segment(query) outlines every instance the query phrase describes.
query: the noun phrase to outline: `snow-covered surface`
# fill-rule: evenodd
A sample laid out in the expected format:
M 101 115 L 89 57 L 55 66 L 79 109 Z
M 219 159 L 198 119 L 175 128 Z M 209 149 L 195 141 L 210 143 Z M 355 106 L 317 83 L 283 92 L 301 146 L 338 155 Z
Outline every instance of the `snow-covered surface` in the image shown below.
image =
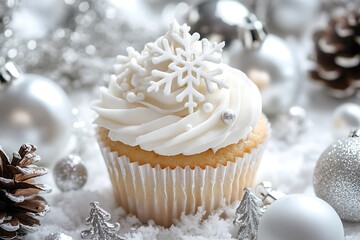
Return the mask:
M 95 139 L 93 138 L 88 140 L 86 148 L 87 150 L 83 157 L 89 174 L 88 181 L 83 190 L 63 193 L 54 187 L 54 191 L 46 196 L 51 206 L 51 210 L 46 217 L 42 219 L 42 226 L 38 232 L 28 235 L 27 240 L 42 239 L 49 234 L 55 232 L 63 232 L 70 235 L 76 239 L 80 239 L 80 232 L 89 227 L 84 225 L 84 221 L 88 214 L 90 209 L 89 202 L 94 201 L 99 201 L 101 207 L 112 214 L 112 221 L 118 221 L 121 225 L 121 234 L 128 239 L 205 239 L 234 239 L 237 230 L 232 223 L 238 203 L 218 209 L 206 220 L 201 220 L 203 212 L 200 208 L 198 215 L 185 216 L 168 229 L 156 226 L 152 223 L 142 225 L 134 216 L 126 215 L 122 209 L 116 207 L 111 185 L 106 168 Z M 316 161 L 324 149 L 333 141 L 331 122 L 332 111 L 340 104 L 346 102 L 360 102 L 356 98 L 345 101 L 341 101 L 330 98 L 315 88 L 313 84 L 307 84 L 307 93 L 299 103 L 307 110 L 309 126 L 306 132 L 298 138 L 296 142 L 289 144 L 272 138 L 266 151 L 258 173 L 256 183 L 266 180 L 272 181 L 274 187 L 286 193 L 302 193 L 314 195 L 312 184 L 313 172 Z M 90 125 L 93 114 L 89 108 L 89 96 L 94 94 L 83 93 L 75 95 L 71 98 L 82 113 L 81 117 Z M 346 240 L 360 239 L 360 224 L 345 224 Z M 51 172 L 41 180 L 55 186 Z

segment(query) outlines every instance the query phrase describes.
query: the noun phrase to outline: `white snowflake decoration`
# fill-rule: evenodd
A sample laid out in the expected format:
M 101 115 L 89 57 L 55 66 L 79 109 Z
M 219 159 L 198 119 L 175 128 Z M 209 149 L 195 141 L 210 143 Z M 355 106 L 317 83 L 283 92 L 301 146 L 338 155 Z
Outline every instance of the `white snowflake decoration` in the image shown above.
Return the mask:
M 115 66 L 115 70 L 118 75 L 117 74 L 117 79 L 122 82 L 126 82 L 131 83 L 135 88 L 139 82 L 135 81 L 139 78 L 133 77 L 137 75 L 144 76 L 146 72 L 146 69 L 144 68 L 146 56 L 142 55 L 133 48 L 129 47 L 127 50 L 128 56 L 123 56 L 121 55 L 117 56 L 117 63 Z
M 155 56 L 152 60 L 153 64 L 158 64 L 169 61 L 168 71 L 154 70 L 151 72 L 152 76 L 160 79 L 157 81 L 150 81 L 150 85 L 147 90 L 148 92 L 159 91 L 160 87 L 163 87 L 163 93 L 167 96 L 171 94 L 172 90 L 173 81 L 177 81 L 177 85 L 183 88 L 176 97 L 176 101 L 181 102 L 186 98 L 185 106 L 188 110 L 189 114 L 193 113 L 199 102 L 204 102 L 205 96 L 197 89 L 204 80 L 209 93 L 213 92 L 213 82 L 220 88 L 226 87 L 218 77 L 222 73 L 222 69 L 218 68 L 210 71 L 207 68 L 206 62 L 221 63 L 221 55 L 224 42 L 219 44 L 215 43 L 211 43 L 206 39 L 201 39 L 201 49 L 193 47 L 193 44 L 197 42 L 200 38 L 199 33 L 189 34 L 190 27 L 185 24 L 181 26 L 175 25 L 180 30 L 170 34 L 175 44 L 179 46 L 173 50 L 167 38 L 162 38 L 158 47 L 154 42 L 147 45 L 151 53 Z

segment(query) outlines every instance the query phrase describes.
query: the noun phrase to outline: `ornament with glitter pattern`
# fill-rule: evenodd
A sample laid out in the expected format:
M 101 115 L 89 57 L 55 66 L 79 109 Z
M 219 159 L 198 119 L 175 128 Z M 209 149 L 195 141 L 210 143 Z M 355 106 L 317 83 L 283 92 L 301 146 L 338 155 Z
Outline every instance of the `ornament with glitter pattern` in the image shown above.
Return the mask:
M 85 184 L 87 180 L 87 170 L 82 162 L 80 157 L 76 155 L 69 155 L 68 157 L 59 161 L 56 165 L 53 172 L 55 182 L 57 186 L 61 191 L 65 192 L 73 190 L 78 190 L 82 188 Z
M 316 195 L 330 204 L 337 212 L 344 221 L 360 222 L 360 173 L 358 170 L 360 167 L 360 137 L 354 134 L 350 137 L 339 140 L 328 147 L 320 157 L 315 168 L 314 177 L 314 188 Z

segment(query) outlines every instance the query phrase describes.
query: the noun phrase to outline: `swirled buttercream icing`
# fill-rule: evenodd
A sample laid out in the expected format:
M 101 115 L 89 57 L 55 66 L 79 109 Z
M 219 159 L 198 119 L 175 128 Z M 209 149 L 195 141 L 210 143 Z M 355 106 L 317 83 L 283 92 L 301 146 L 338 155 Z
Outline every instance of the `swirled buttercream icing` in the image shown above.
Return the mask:
M 113 141 L 119 141 L 131 146 L 140 146 L 142 150 L 153 151 L 161 155 L 169 156 L 178 154 L 191 155 L 203 152 L 211 149 L 215 152 L 219 149 L 238 142 L 246 137 L 255 126 L 261 113 L 261 98 L 257 87 L 240 71 L 222 63 L 221 55 L 224 44 L 211 43 L 206 39 L 199 40 L 200 36 L 196 33 L 190 35 L 188 26 L 174 22 L 167 33 L 152 43 L 148 43 L 140 54 L 132 48 L 127 48 L 128 56 L 118 56 L 115 68 L 117 75 L 112 78 L 108 88 L 100 88 L 100 100 L 96 101 L 93 108 L 99 116 L 94 123 L 109 130 L 109 138 Z

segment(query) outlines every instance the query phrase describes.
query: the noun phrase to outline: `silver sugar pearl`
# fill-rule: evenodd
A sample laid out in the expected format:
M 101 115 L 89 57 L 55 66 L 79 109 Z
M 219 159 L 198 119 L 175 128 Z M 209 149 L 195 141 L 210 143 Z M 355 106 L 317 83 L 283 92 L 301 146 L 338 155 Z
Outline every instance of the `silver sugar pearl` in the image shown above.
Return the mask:
M 63 233 L 52 233 L 50 234 L 43 239 L 46 240 L 73 240 L 73 238 L 72 237 L 67 235 Z
M 360 167 L 360 137 L 351 137 L 339 140 L 327 148 L 320 157 L 315 168 L 314 175 L 314 188 L 316 195 L 330 204 L 344 221 L 360 222 L 360 174 L 358 170 Z
M 224 111 L 221 116 L 221 120 L 227 125 L 231 125 L 235 120 L 236 116 L 234 112 L 232 111 L 234 110 L 228 109 Z
M 65 192 L 73 190 L 78 190 L 82 188 L 85 184 L 87 180 L 87 170 L 80 157 L 76 155 L 69 155 L 68 157 L 59 161 L 56 165 L 53 173 L 55 182 L 57 186 L 61 191 Z

